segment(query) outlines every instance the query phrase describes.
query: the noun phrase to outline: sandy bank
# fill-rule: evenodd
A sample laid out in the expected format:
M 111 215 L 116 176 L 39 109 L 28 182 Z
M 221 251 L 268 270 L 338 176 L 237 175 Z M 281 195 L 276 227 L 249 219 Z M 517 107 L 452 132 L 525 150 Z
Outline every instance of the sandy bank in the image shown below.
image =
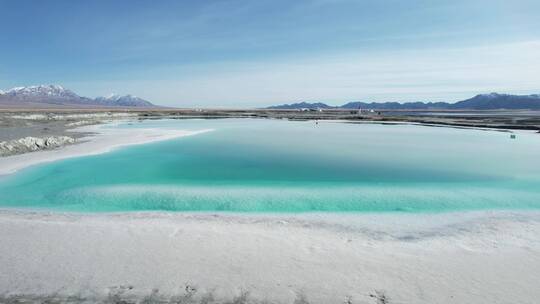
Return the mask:
M 160 213 L 101 214 L 93 215 L 0 211 L 0 293 L 9 298 L 17 294 L 38 297 L 48 295 L 76 295 L 82 299 L 96 301 L 109 298 L 140 299 L 148 295 L 167 298 L 173 295 L 186 299 L 185 303 L 222 303 L 226 299 L 244 303 L 344 303 L 534 303 L 540 296 L 537 284 L 540 271 L 540 213 L 484 212 L 416 215 L 398 214 L 374 215 L 316 214 L 292 216 L 282 215 L 265 216 L 257 215 Z M 243 301 L 242 294 L 249 300 Z
M 12 173 L 22 168 L 40 163 L 53 161 L 67 158 L 105 153 L 119 147 L 172 139 L 180 137 L 193 135 L 211 131 L 210 129 L 194 131 L 176 130 L 172 130 L 160 128 L 136 128 L 131 129 L 109 128 L 108 125 L 91 125 L 73 129 L 73 132 L 78 132 L 92 135 L 78 139 L 79 144 L 66 146 L 59 149 L 34 152 L 4 157 L 0 157 L 0 175 Z

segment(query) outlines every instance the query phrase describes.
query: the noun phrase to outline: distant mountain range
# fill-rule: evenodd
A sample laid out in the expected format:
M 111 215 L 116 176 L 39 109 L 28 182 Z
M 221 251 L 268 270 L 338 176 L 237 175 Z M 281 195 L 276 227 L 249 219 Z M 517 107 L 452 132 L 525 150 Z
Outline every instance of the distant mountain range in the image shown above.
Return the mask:
M 332 108 L 351 109 L 397 110 L 472 110 L 521 109 L 540 110 L 540 94 L 526 95 L 513 95 L 505 94 L 491 93 L 489 94 L 481 94 L 465 100 L 454 103 L 440 102 L 411 102 L 407 103 L 389 102 L 378 103 L 374 102 L 369 103 L 363 102 L 350 102 L 340 106 L 335 107 L 319 102 L 313 103 L 303 102 L 290 104 L 286 104 L 268 107 L 268 109 L 328 109 Z
M 157 107 L 150 102 L 135 96 L 129 95 L 122 96 L 116 95 L 111 95 L 107 97 L 100 97 L 93 99 L 80 96 L 73 92 L 58 85 L 40 85 L 38 86 L 18 87 L 5 91 L 0 91 L 0 106 L 4 105 L 14 107 L 18 106 L 23 107 L 36 107 L 40 106 L 51 107 L 138 107 Z
M 319 102 L 312 103 L 304 102 L 271 106 L 267 109 L 362 109 L 385 110 L 472 110 L 521 109 L 540 110 L 540 94 L 524 95 L 515 95 L 491 93 L 477 95 L 469 99 L 454 103 L 440 102 L 410 102 L 406 103 L 390 102 L 372 103 L 360 102 L 350 102 L 340 106 L 332 106 Z M 70 90 L 58 85 L 38 85 L 40 86 L 17 87 L 4 91 L 0 90 L 0 106 L 28 108 L 33 107 L 81 107 L 85 108 L 102 107 L 158 107 L 148 101 L 132 95 L 121 96 L 117 95 L 111 95 L 107 97 L 98 97 L 94 99 L 80 96 Z

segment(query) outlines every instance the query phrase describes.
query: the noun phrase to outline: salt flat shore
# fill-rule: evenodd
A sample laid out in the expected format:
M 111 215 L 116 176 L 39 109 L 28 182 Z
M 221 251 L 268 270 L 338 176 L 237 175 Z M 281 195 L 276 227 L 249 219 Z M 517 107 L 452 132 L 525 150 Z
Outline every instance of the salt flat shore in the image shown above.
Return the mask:
M 180 303 L 536 303 L 540 296 L 538 277 L 540 270 L 540 213 L 503 211 L 433 214 L 324 214 L 278 215 L 183 213 L 140 213 L 94 214 L 54 213 L 0 209 L 0 301 L 101 302 L 152 302 L 169 301 Z
M 107 152 L 119 147 L 172 139 L 180 137 L 193 135 L 211 131 L 211 129 L 200 130 L 196 131 L 174 130 L 158 128 L 142 128 L 132 129 L 108 128 L 108 125 L 92 125 L 74 128 L 71 132 L 85 134 L 87 135 L 78 140 L 79 144 L 70 145 L 51 150 L 46 150 L 4 157 L 0 157 L 0 175 L 12 173 L 22 168 L 36 164 L 74 157 L 99 154 Z

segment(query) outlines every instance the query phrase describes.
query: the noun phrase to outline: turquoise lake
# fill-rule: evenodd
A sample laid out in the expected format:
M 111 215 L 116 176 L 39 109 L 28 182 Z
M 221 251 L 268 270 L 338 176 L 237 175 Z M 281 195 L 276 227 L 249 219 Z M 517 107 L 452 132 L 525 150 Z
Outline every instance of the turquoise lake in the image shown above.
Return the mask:
M 135 129 L 153 127 L 188 130 L 215 129 L 211 132 L 165 141 L 121 148 L 105 154 L 73 158 L 30 167 L 10 175 L 0 176 L 0 207 L 85 212 L 147 211 L 152 210 L 180 211 L 277 212 L 433 212 L 497 209 L 540 209 L 540 134 L 518 133 L 514 140 L 505 132 L 410 125 L 361 124 L 330 122 L 299 122 L 258 119 L 215 119 L 211 120 L 149 120 L 123 124 L 114 127 Z

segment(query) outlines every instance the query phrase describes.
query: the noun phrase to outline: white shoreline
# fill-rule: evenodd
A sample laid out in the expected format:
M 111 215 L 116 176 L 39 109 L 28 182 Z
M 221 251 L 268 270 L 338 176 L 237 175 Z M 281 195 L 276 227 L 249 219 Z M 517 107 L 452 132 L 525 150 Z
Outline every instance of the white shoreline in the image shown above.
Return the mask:
M 68 145 L 57 149 L 32 152 L 4 157 L 0 157 L 0 175 L 4 175 L 13 173 L 28 166 L 70 158 L 84 156 L 100 154 L 108 152 L 121 147 L 148 143 L 166 140 L 208 132 L 213 129 L 207 129 L 195 131 L 176 130 L 157 128 L 129 128 L 123 129 L 107 128 L 110 124 L 101 124 L 75 128 L 69 131 L 78 132 L 90 132 L 95 134 L 78 139 L 78 143 L 72 145 Z
M 281 215 L 144 212 L 107 214 L 85 214 L 0 210 L 0 294 L 73 295 L 104 297 L 118 286 L 132 286 L 128 293 L 140 298 L 156 288 L 163 294 L 184 294 L 184 285 L 192 286 L 201 294 L 212 292 L 219 304 L 247 291 L 254 302 L 291 303 L 302 293 L 309 303 L 344 303 L 348 298 L 354 303 L 381 303 L 369 295 L 384 291 L 389 303 L 532 303 L 540 297 L 537 282 L 540 271 L 540 213 L 499 211 L 438 214 L 317 214 Z

